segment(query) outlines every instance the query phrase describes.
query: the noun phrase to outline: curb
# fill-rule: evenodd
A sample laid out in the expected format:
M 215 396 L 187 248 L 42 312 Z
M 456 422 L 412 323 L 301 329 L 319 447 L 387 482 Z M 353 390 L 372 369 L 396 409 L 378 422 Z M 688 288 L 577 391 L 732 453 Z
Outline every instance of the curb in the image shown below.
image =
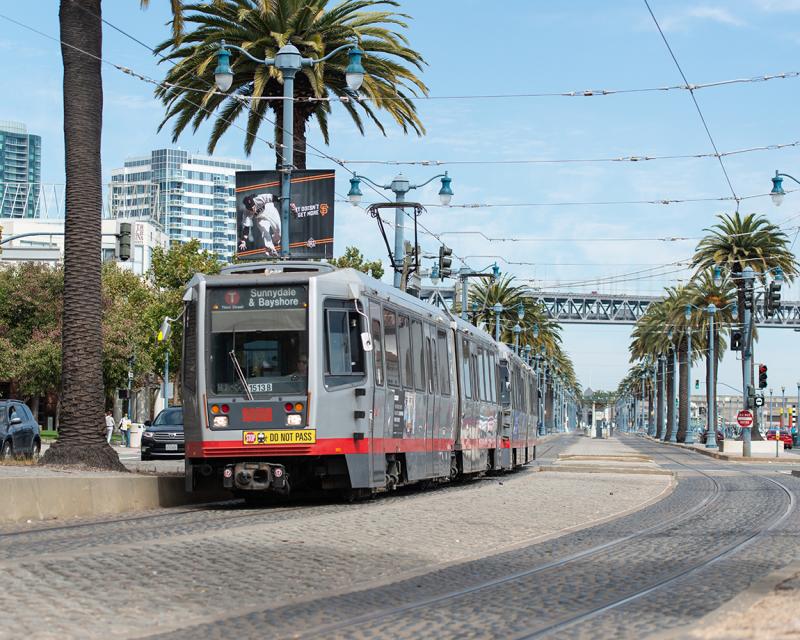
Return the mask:
M 540 471 L 545 472 L 549 471 L 553 472 L 574 473 L 604 473 L 626 475 L 661 475 L 675 477 L 677 476 L 676 472 L 664 469 L 634 468 L 607 467 L 596 465 L 587 465 L 567 467 L 567 466 L 544 465 L 539 467 Z
M 199 492 L 188 494 L 185 490 L 185 482 L 182 476 L 120 476 L 44 477 L 18 477 L 0 478 L 0 523 L 11 523 L 29 520 L 65 519 L 75 517 L 97 516 L 230 499 L 228 492 Z
M 784 458 L 751 457 L 747 458 L 740 456 L 732 456 L 712 450 L 706 450 L 697 448 L 693 445 L 687 445 L 683 443 L 675 443 L 667 442 L 648 436 L 644 436 L 644 438 L 658 444 L 679 448 L 724 461 L 765 464 L 773 464 L 800 465 L 800 460 L 788 460 Z
M 718 608 L 708 613 L 700 619 L 683 626 L 651 636 L 655 640 L 682 640 L 688 638 L 700 638 L 704 637 L 702 632 L 712 628 L 732 613 L 747 611 L 759 601 L 773 593 L 780 584 L 800 574 L 800 562 L 793 562 L 758 579 L 749 587 Z

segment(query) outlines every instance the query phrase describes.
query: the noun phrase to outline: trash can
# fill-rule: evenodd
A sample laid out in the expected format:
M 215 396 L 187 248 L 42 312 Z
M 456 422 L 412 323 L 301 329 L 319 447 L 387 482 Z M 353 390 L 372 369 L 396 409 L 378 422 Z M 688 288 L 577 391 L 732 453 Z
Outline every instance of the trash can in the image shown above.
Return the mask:
M 603 428 L 602 423 L 598 422 L 596 425 L 596 438 L 598 438 L 602 439 L 603 437 Z
M 130 448 L 139 448 L 141 445 L 141 439 L 143 431 L 143 426 L 138 424 L 131 424 L 130 429 Z

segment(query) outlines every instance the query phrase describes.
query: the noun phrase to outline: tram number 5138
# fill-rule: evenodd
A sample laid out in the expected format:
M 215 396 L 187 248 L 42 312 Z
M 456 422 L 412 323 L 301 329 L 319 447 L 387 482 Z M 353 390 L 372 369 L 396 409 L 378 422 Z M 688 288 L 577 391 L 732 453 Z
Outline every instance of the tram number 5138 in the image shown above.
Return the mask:
M 254 393 L 268 392 L 272 392 L 273 388 L 272 383 L 252 383 L 248 385 L 251 392 Z

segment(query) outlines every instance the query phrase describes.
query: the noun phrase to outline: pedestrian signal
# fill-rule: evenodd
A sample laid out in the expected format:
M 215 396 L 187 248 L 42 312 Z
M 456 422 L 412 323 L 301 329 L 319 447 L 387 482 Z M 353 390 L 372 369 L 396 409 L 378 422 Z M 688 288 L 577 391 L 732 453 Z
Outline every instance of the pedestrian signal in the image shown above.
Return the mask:
M 733 331 L 731 334 L 731 351 L 741 351 L 741 347 L 742 333 L 739 331 Z

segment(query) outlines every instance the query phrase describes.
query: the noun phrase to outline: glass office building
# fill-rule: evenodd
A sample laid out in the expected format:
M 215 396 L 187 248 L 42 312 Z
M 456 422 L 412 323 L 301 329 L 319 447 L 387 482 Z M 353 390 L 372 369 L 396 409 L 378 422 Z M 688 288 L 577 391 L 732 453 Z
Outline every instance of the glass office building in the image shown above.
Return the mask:
M 163 227 L 170 241 L 184 242 L 197 238 L 203 248 L 216 253 L 225 260 L 231 260 L 236 250 L 235 171 L 251 170 L 250 162 L 197 155 L 178 149 L 156 149 L 149 156 L 127 159 L 123 168 L 113 170 L 111 176 L 110 213 L 113 218 L 149 217 L 158 221 Z
M 28 134 L 25 123 L 0 121 L 0 217 L 30 218 L 35 216 L 41 187 L 41 136 Z

